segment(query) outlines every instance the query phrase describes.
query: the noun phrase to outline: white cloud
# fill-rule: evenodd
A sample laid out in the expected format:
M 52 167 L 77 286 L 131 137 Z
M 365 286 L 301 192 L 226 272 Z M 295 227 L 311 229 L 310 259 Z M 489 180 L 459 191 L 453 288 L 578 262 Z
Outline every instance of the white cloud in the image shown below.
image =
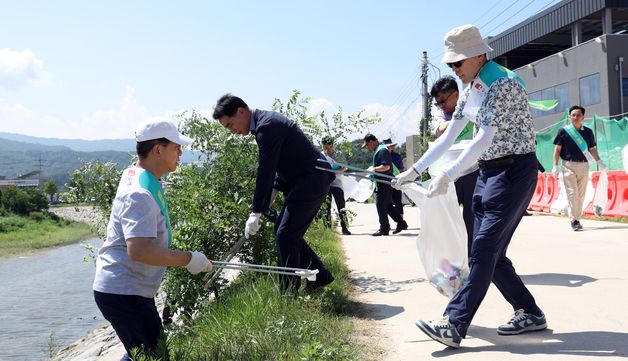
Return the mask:
M 339 108 L 333 104 L 330 100 L 322 98 L 318 98 L 316 99 L 311 99 L 308 106 L 307 116 L 311 116 L 315 115 L 324 111 L 327 116 L 330 116 L 335 113 Z
M 20 88 L 27 85 L 40 85 L 50 82 L 51 76 L 44 70 L 43 61 L 36 56 L 30 49 L 17 51 L 5 48 L 0 50 L 0 86 L 12 90 Z
M 39 113 L 19 104 L 11 104 L 0 98 L 0 118 L 9 120 L 0 123 L 0 131 L 43 137 L 74 139 L 86 139 L 90 140 L 101 139 L 125 139 L 132 138 L 135 127 L 145 120 L 167 119 L 177 123 L 176 115 L 180 114 L 182 110 L 169 111 L 163 114 L 152 114 L 136 99 L 135 90 L 132 86 L 127 85 L 125 92 L 118 109 L 108 110 L 97 110 L 88 116 L 71 119 L 61 119 L 57 117 Z
M 370 126 L 370 132 L 377 136 L 381 141 L 389 137 L 400 144 L 406 141 L 406 136 L 418 134 L 419 127 L 419 123 L 421 116 L 421 101 L 419 100 L 405 106 L 397 105 L 387 105 L 376 103 L 367 104 L 362 107 L 364 117 L 379 115 L 382 121 L 374 125 Z M 313 115 L 324 110 L 328 116 L 338 111 L 338 106 L 328 99 L 320 98 L 311 100 L 308 109 L 308 115 Z M 359 134 L 351 134 L 348 138 L 352 140 L 362 138 L 365 134 Z M 346 112 L 343 116 L 349 116 Z
M 370 127 L 371 132 L 380 139 L 392 138 L 392 140 L 400 144 L 406 141 L 406 136 L 418 134 L 421 115 L 421 101 L 404 106 L 396 105 L 385 105 L 377 103 L 369 104 L 363 106 L 365 116 L 369 116 L 378 114 L 382 118 L 381 122 Z

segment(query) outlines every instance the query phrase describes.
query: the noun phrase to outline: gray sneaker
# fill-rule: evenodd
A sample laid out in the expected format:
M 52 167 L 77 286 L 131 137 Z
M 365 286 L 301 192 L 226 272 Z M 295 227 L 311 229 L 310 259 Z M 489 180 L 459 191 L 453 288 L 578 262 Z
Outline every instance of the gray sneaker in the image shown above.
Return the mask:
M 548 328 L 544 314 L 537 316 L 529 313 L 525 313 L 523 309 L 519 309 L 514 314 L 507 324 L 498 327 L 497 332 L 500 335 L 515 335 L 527 332 L 538 331 Z
M 449 321 L 449 317 L 446 316 L 441 319 L 428 321 L 420 320 L 416 321 L 416 326 L 427 335 L 434 340 L 448 346 L 459 349 L 461 340 L 462 339 L 457 330 Z

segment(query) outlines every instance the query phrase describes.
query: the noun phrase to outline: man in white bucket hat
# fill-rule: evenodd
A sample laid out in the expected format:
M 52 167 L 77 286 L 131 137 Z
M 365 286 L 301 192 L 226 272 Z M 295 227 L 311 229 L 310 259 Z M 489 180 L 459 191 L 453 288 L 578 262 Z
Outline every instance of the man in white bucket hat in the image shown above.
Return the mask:
M 482 38 L 478 28 L 473 25 L 464 25 L 453 29 L 445 35 L 445 52 L 442 61 L 450 67 L 466 86 L 456 106 L 450 125 L 429 150 L 407 171 L 397 176 L 394 182 L 397 187 L 414 179 L 432 163 L 448 150 L 469 120 L 475 124 L 475 135 L 468 148 L 464 150 L 458 158 L 431 181 L 428 190 L 428 198 L 445 194 L 450 183 L 456 180 L 477 162 L 480 170 L 473 197 L 473 208 L 475 215 L 473 238 L 470 260 L 470 273 L 461 290 L 450 300 L 442 319 L 431 321 L 417 320 L 417 326 L 432 339 L 451 347 L 458 348 L 492 281 L 513 307 L 515 313 L 508 323 L 498 327 L 497 334 L 510 335 L 545 329 L 547 325 L 544 315 L 514 269 L 511 262 L 505 255 L 512 236 L 519 223 L 535 189 L 537 173 L 533 124 L 523 82 L 515 73 L 487 59 L 486 53 L 493 51 Z

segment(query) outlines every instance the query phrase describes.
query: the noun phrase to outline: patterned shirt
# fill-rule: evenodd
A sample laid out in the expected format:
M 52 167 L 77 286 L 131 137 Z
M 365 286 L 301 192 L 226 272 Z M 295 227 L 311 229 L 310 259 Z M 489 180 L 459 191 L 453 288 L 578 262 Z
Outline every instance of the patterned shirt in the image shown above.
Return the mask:
M 482 160 L 489 160 L 515 154 L 527 154 L 535 151 L 535 137 L 532 118 L 525 90 L 516 79 L 504 77 L 497 80 L 492 84 L 478 112 L 476 122 L 476 128 L 482 125 L 496 127 L 497 131 L 489 148 L 478 158 Z M 469 95 L 473 82 L 465 88 L 457 105 L 454 118 L 463 117 L 462 111 Z

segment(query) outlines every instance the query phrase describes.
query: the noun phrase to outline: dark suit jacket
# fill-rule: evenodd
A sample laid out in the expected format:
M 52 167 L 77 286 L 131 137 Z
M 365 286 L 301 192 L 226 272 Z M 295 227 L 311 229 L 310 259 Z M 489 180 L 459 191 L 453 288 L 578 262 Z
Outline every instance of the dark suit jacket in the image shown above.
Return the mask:
M 270 198 L 273 186 L 276 181 L 280 186 L 276 187 L 285 192 L 293 188 L 298 182 L 303 181 L 318 183 L 317 177 L 327 188 L 332 179 L 329 175 L 315 169 L 319 162 L 317 160 L 322 157 L 320 151 L 314 146 L 297 125 L 284 116 L 276 112 L 255 109 L 253 113 L 253 119 L 255 126 L 254 134 L 259 148 L 259 161 L 256 182 L 256 188 L 253 200 L 253 212 L 262 213 L 268 210 Z M 312 189 L 313 193 L 318 190 Z

